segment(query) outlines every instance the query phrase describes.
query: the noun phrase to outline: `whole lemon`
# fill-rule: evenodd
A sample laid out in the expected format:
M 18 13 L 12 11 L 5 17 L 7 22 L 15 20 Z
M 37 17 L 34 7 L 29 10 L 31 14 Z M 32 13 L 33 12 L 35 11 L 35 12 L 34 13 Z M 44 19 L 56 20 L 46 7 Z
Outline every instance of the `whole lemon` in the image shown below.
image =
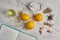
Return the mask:
M 40 13 L 36 13 L 38 14 L 34 15 L 33 19 L 34 17 L 34 20 L 38 21 L 42 21 L 43 17 L 44 16 Z
M 34 21 L 30 21 L 25 24 L 26 28 L 31 30 L 32 29 L 34 28 Z
M 30 19 L 30 16 L 27 14 L 22 14 L 20 17 L 22 18 L 20 19 L 26 21 Z

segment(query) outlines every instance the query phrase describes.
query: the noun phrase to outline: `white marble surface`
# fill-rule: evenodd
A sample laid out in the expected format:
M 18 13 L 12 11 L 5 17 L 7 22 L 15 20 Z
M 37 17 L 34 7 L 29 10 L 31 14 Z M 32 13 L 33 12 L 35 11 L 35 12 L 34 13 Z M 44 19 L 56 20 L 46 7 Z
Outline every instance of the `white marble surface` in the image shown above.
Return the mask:
M 0 20 L 5 22 L 6 23 L 10 24 L 11 25 L 16 27 L 14 28 L 20 29 L 26 31 L 26 32 L 36 36 L 38 37 L 38 40 L 60 40 L 60 18 L 59 20 L 60 16 L 60 0 L 0 0 Z M 54 23 L 54 26 L 50 28 L 49 27 L 45 27 L 44 31 L 43 29 L 43 34 L 41 36 L 39 33 L 39 26 L 41 26 L 43 22 L 35 22 L 36 24 L 34 29 L 30 31 L 31 30 L 27 30 L 23 29 L 24 24 L 22 20 L 20 23 L 16 22 L 15 24 L 16 19 L 13 17 L 9 17 L 6 15 L 6 11 L 11 8 L 15 10 L 17 12 L 18 10 L 22 10 L 22 8 L 26 6 L 24 6 L 25 5 L 30 2 L 34 1 L 39 2 L 43 4 L 42 9 L 40 12 L 42 13 L 42 10 L 46 8 L 47 7 L 51 7 L 52 8 L 52 12 L 51 13 L 55 15 L 54 18 L 53 22 L 51 23 Z M 49 33 L 45 32 L 48 30 L 46 29 L 50 29 L 54 32 L 53 33 Z M 32 16 L 32 13 L 31 13 L 26 9 L 23 11 L 29 13 L 30 16 Z M 45 21 L 46 17 L 45 19 L 42 21 Z M 22 6 L 22 1 L 23 3 L 23 4 Z M 45 16 L 44 15 L 44 17 L 45 17 Z M 15 19 L 15 20 L 14 21 L 14 19 Z

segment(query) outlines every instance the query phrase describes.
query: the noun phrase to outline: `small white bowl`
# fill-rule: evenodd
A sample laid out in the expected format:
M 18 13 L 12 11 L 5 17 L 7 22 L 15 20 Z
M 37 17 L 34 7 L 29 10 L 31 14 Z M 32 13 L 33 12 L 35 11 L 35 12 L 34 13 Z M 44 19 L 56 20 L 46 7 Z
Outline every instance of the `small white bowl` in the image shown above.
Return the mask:
M 41 10 L 41 3 L 33 2 L 29 4 L 29 6 L 30 10 L 34 11 Z

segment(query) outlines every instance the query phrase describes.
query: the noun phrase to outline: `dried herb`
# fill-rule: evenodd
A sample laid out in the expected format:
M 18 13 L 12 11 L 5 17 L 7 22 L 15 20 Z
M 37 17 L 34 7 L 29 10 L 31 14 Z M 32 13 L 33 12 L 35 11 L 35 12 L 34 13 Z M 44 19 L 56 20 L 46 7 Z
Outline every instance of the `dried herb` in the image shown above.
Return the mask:
M 51 21 L 52 19 L 53 21 L 53 15 L 49 14 L 51 15 L 49 15 L 47 20 Z
M 20 19 L 18 19 L 18 24 L 20 21 Z
M 47 30 L 47 32 L 52 33 L 52 30 Z
M 43 12 L 44 13 L 50 13 L 52 11 L 50 7 L 46 8 Z
M 50 27 L 52 27 L 54 25 L 47 22 L 45 22 L 44 25 L 46 25 Z
M 20 16 L 22 15 L 23 11 L 22 12 L 21 10 L 17 12 L 19 13 L 17 17 L 18 23 L 20 22 Z
M 23 11 L 19 10 L 21 11 L 18 11 L 19 15 L 18 16 L 22 15 Z
M 20 22 L 20 18 L 21 17 L 17 16 L 18 24 Z
M 40 29 L 43 29 L 41 26 Z
M 39 30 L 39 33 L 42 34 L 42 30 Z
M 44 29 L 44 26 L 41 26 L 40 28 L 41 30 Z

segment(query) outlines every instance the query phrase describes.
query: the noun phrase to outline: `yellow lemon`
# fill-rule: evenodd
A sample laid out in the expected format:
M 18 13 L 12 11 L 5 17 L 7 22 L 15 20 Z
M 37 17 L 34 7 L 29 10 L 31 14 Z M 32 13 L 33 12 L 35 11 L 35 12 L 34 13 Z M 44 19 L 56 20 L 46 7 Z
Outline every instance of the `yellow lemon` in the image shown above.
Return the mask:
M 44 16 L 40 13 L 36 13 L 38 14 L 34 15 L 33 19 L 34 17 L 34 20 L 38 21 L 42 21 L 43 17 Z
M 28 22 L 27 22 L 25 26 L 26 26 L 26 28 L 31 30 L 32 29 L 34 28 L 34 21 L 30 21 Z
M 26 21 L 30 19 L 30 16 L 27 14 L 22 14 L 21 17 L 22 20 Z

